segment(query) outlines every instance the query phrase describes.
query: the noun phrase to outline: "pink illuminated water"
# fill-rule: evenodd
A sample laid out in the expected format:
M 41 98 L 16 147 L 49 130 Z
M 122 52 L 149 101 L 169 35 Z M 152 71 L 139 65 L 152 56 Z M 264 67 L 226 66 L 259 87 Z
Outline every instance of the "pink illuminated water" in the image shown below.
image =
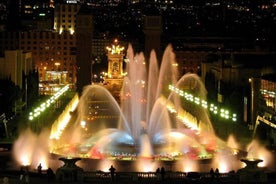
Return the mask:
M 43 131 L 40 135 L 34 134 L 31 130 L 27 129 L 27 130 L 21 133 L 17 141 L 14 143 L 13 148 L 13 155 L 19 165 L 29 166 L 33 168 L 36 168 L 41 162 L 42 168 L 42 169 L 46 169 L 48 168 L 49 148 L 49 132 L 47 131 Z
M 62 127 L 57 122 L 52 128 L 51 135 L 44 133 L 38 136 L 28 131 L 21 134 L 14 146 L 14 155 L 19 163 L 36 166 L 39 162 L 47 167 L 47 159 L 38 160 L 36 156 L 43 158 L 49 155 L 42 155 L 50 152 L 58 155 L 72 157 L 80 157 L 86 159 L 98 159 L 102 161 L 98 166 L 103 170 L 118 160 L 137 161 L 137 171 L 155 171 L 158 161 L 174 161 L 178 170 L 191 171 L 198 171 L 204 169 L 196 161 L 212 159 L 210 166 L 219 168 L 222 173 L 239 168 L 241 164 L 237 158 L 235 151 L 241 149 L 231 135 L 227 143 L 216 137 L 207 110 L 201 106 L 197 106 L 183 100 L 181 96 L 169 90 L 169 84 L 205 100 L 207 92 L 199 76 L 195 74 L 187 74 L 179 76 L 174 54 L 171 46 L 167 47 L 164 53 L 160 68 L 158 66 L 155 52 L 151 53 L 148 64 L 142 53 L 134 54 L 130 45 L 127 52 L 126 74 L 121 91 L 121 100 L 119 104 L 104 86 L 94 84 L 85 87 L 78 103 L 77 114 L 71 121 L 69 125 Z M 256 150 L 252 144 L 247 153 L 251 154 L 251 150 Z M 58 130 L 59 136 L 53 136 Z
M 119 104 L 104 86 L 94 84 L 86 87 L 79 101 L 78 110 L 78 115 L 75 122 L 74 127 L 66 139 L 66 145 L 80 145 L 68 154 L 78 156 L 93 158 L 105 158 L 109 157 L 126 158 L 151 158 L 156 157 L 168 159 L 173 159 L 189 155 L 191 159 L 211 158 L 217 146 L 216 140 L 207 110 L 202 107 L 191 106 L 190 104 L 184 103 L 180 96 L 169 90 L 169 84 L 184 90 L 206 100 L 206 91 L 199 77 L 194 74 L 187 74 L 181 77 L 179 76 L 174 54 L 171 46 L 167 47 L 164 53 L 160 68 L 158 66 L 155 52 L 152 52 L 147 65 L 143 53 L 134 54 L 130 45 L 127 52 L 126 74 L 121 91 L 121 101 Z M 106 117 L 105 112 L 98 107 L 97 102 L 106 102 L 99 105 L 105 106 L 109 116 L 116 117 L 109 121 L 107 117 L 88 121 L 86 125 L 87 131 L 80 127 L 80 122 L 85 121 L 87 116 L 94 117 Z M 60 154 L 59 150 L 56 148 L 55 153 Z

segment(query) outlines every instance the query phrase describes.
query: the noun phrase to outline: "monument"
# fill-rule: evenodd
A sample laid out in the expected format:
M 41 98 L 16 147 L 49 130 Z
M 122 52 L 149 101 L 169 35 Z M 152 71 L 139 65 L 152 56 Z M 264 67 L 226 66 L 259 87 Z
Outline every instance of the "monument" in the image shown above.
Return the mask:
M 108 70 L 104 78 L 104 80 L 103 82 L 106 88 L 110 91 L 112 91 L 112 95 L 113 95 L 115 99 L 119 100 L 120 91 L 122 87 L 124 75 L 123 69 L 124 55 L 124 47 L 119 45 L 119 41 L 116 39 L 115 39 L 113 44 L 109 47 L 109 46 L 106 47 L 108 54 L 107 52 L 108 60 Z

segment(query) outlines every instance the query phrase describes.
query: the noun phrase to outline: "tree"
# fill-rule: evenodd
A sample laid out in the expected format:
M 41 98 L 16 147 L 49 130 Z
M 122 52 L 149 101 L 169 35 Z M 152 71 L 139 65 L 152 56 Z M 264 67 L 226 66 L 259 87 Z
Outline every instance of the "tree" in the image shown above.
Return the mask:
M 20 89 L 18 85 L 17 87 L 10 79 L 1 79 L 0 82 L 0 113 L 4 113 L 8 114 L 12 112 L 16 101 L 22 97 L 22 94 Z

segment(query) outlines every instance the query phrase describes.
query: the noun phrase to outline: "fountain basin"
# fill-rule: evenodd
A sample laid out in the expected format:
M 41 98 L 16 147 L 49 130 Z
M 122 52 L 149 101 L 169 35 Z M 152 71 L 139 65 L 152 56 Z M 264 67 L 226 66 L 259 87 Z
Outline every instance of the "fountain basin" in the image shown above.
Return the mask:
M 263 168 L 258 167 L 258 163 L 263 162 L 263 160 L 255 158 L 245 158 L 240 160 L 247 165 L 245 167 L 239 170 L 238 169 L 239 178 L 240 182 L 255 183 L 266 183 L 267 181 L 267 177 L 266 173 L 265 173 Z
M 56 179 L 59 181 L 82 181 L 83 177 L 83 169 L 79 167 L 75 164 L 78 161 L 82 159 L 80 158 L 74 158 L 62 157 L 58 159 L 64 162 L 64 165 L 57 169 L 56 174 Z

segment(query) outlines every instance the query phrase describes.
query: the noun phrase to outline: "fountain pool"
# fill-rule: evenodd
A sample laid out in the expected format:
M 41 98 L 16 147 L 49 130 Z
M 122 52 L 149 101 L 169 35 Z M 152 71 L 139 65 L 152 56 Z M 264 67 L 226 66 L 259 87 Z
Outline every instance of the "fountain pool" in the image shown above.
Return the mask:
M 165 160 L 173 160 L 178 158 L 187 157 L 194 159 L 206 159 L 211 158 L 218 147 L 218 139 L 216 138 L 206 109 L 182 100 L 181 96 L 169 90 L 170 85 L 183 89 L 202 99 L 206 99 L 206 91 L 199 77 L 194 74 L 187 74 L 181 77 L 179 76 L 177 66 L 171 46 L 168 46 L 164 53 L 162 63 L 159 70 L 155 54 L 153 51 L 147 68 L 143 54 L 134 54 L 130 46 L 127 53 L 126 73 L 120 95 L 121 101 L 117 102 L 108 90 L 102 85 L 93 84 L 85 87 L 83 93 L 80 98 L 77 110 L 77 117 L 72 131 L 64 133 L 71 136 L 64 139 L 53 140 L 54 146 L 53 152 L 57 154 L 97 159 L 108 158 L 124 159 L 149 158 Z M 70 147 L 63 147 L 67 145 Z
M 64 114 L 64 119 L 60 118 L 54 123 L 50 133 L 41 140 L 46 141 L 44 150 L 58 157 L 82 158 L 81 167 L 85 168 L 105 170 L 107 166 L 119 164 L 124 170 L 155 171 L 156 167 L 161 164 L 172 170 L 199 171 L 207 171 L 212 167 L 217 167 L 223 172 L 234 170 L 241 167 L 240 160 L 236 158 L 237 148 L 232 148 L 225 142 L 216 137 L 206 107 L 196 105 L 197 99 L 206 100 L 206 90 L 199 76 L 189 73 L 182 76 L 179 75 L 174 53 L 170 44 L 165 51 L 159 68 L 155 52 L 151 53 L 148 65 L 143 54 L 134 54 L 131 44 L 127 52 L 126 73 L 120 95 L 121 101 L 116 101 L 109 91 L 102 84 L 93 84 L 85 87 L 74 112 L 70 119 L 68 115 L 70 111 Z M 20 155 L 19 148 L 27 141 L 32 150 L 38 152 L 37 148 L 31 147 L 44 142 L 38 141 L 32 144 L 22 135 L 15 147 L 15 153 Z M 172 86 L 176 89 L 180 89 L 192 95 L 188 101 L 184 100 L 181 93 L 177 93 L 171 90 Z

